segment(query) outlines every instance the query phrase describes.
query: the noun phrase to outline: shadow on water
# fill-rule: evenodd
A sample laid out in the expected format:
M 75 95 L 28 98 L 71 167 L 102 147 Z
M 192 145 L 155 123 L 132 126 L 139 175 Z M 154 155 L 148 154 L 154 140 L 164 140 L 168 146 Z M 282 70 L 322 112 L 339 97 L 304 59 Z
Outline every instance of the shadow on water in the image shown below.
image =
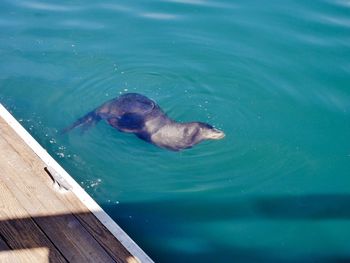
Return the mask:
M 172 252 L 173 254 L 168 253 L 161 256 L 161 259 L 157 260 L 157 258 L 153 257 L 156 262 L 225 262 L 248 263 L 311 263 L 346 263 L 350 262 L 350 256 L 328 256 L 326 257 L 310 255 L 302 257 L 290 257 L 290 255 L 285 255 L 274 250 L 250 248 L 243 248 L 235 246 L 228 246 L 224 247 L 222 245 L 218 246 L 212 246 L 210 250 L 204 251 L 200 255 L 193 253 L 185 253 L 181 255 Z M 165 260 L 168 258 L 174 258 L 171 260 Z M 175 257 L 178 260 L 174 260 Z
M 287 220 L 291 219 L 296 220 L 321 220 L 344 219 L 350 219 L 350 194 L 311 194 L 309 195 L 279 195 L 243 197 L 239 197 L 236 199 L 228 199 L 220 202 L 211 199 L 195 200 L 175 200 L 151 201 L 140 203 L 130 203 L 120 204 L 114 209 L 122 210 L 126 213 L 136 211 L 140 213 L 148 214 L 152 215 L 156 213 L 179 220 L 202 222 L 217 220 L 264 219 Z M 114 207 L 109 207 L 107 203 L 104 208 L 113 214 Z
M 302 249 L 305 253 L 296 255 L 293 253 L 281 251 L 278 247 L 274 248 L 257 247 L 256 245 L 241 247 L 234 243 L 230 245 L 212 240 L 204 240 L 207 244 L 202 248 L 192 250 L 186 247 L 186 238 L 192 239 L 196 237 L 175 225 L 179 223 L 190 227 L 202 223 L 210 223 L 235 221 L 268 220 L 276 221 L 281 220 L 304 220 L 308 221 L 335 220 L 350 220 L 350 194 L 313 194 L 311 195 L 281 195 L 240 197 L 222 202 L 211 200 L 185 200 L 151 201 L 136 203 L 121 203 L 117 205 L 111 205 L 107 204 L 103 206 L 106 211 L 133 236 L 138 236 L 142 245 L 156 262 L 180 262 L 173 259 L 175 258 L 184 262 L 273 262 L 333 262 L 337 263 L 350 262 L 350 255 L 344 252 L 328 251 L 311 252 L 307 248 Z M 156 241 L 149 240 L 150 236 L 162 244 L 156 251 L 152 251 L 151 243 Z M 181 246 L 180 250 L 174 249 L 167 249 L 168 245 L 172 246 L 174 242 Z M 205 235 L 196 233 L 205 239 Z

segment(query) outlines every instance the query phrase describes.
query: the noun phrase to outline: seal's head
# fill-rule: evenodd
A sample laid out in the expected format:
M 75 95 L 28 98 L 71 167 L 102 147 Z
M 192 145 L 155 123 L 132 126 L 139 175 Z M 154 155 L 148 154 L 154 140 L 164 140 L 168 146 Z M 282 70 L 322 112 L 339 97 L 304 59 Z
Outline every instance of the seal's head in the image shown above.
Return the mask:
M 198 126 L 200 130 L 201 137 L 205 140 L 210 139 L 216 140 L 221 139 L 225 137 L 225 133 L 222 131 L 218 129 L 217 129 L 210 125 L 206 123 L 198 122 Z

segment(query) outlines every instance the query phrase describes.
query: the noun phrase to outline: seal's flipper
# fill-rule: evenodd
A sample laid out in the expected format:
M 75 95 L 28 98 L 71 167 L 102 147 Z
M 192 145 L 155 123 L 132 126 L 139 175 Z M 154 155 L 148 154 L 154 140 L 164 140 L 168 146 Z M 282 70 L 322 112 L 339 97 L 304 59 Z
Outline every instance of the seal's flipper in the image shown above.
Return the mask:
M 102 119 L 94 112 L 96 111 L 91 111 L 93 112 L 90 112 L 84 116 L 80 118 L 75 122 L 71 125 L 67 127 L 61 131 L 61 134 L 64 134 L 68 132 L 77 127 L 81 127 L 81 133 L 83 133 L 100 121 Z
M 144 125 L 144 120 L 143 116 L 135 113 L 126 113 L 121 116 L 122 117 L 116 118 L 111 118 L 107 120 L 110 125 L 115 128 L 121 131 L 126 132 L 134 132 L 138 131 L 142 129 Z

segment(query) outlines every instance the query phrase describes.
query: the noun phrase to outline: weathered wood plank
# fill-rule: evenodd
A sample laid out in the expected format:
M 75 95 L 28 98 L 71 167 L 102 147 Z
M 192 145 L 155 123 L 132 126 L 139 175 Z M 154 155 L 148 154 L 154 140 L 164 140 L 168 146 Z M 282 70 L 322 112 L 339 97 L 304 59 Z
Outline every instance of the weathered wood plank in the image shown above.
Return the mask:
M 105 227 L 86 207 L 72 192 L 68 192 L 65 194 L 55 193 L 58 198 L 73 212 L 77 211 L 81 212 L 75 214 L 77 218 L 80 222 L 87 230 L 108 253 L 116 262 L 138 262 L 130 253 Z M 25 144 L 19 144 L 13 140 L 13 135 L 9 126 L 5 123 L 1 124 L 1 117 L 0 120 L 1 132 L 8 142 L 19 151 L 21 152 L 21 157 L 35 172 L 37 177 L 41 179 L 48 187 L 52 187 L 52 182 L 49 176 L 42 170 L 45 166 L 42 160 L 35 155 L 32 154 L 32 150 Z M 15 139 L 21 141 L 19 137 Z
M 133 263 L 140 262 L 129 253 L 129 252 L 106 228 L 92 213 L 87 212 L 85 213 L 81 213 L 77 214 L 77 217 L 84 226 L 104 248 L 116 262 L 125 263 Z M 68 206 L 73 210 L 81 206 L 80 200 L 76 198 L 68 198 L 70 195 L 65 195 L 61 197 L 68 199 L 66 200 Z
M 50 251 L 50 260 L 53 262 L 67 262 L 64 258 L 41 230 L 30 217 L 29 215 L 12 194 L 4 183 L 2 177 L 0 177 L 0 198 L 1 202 L 0 219 L 0 230 L 2 238 L 5 238 L 4 243 L 13 250 L 21 249 L 40 248 L 40 247 L 45 248 Z M 47 253 L 42 250 L 31 251 L 27 250 L 18 255 L 18 260 L 22 259 L 22 262 L 47 262 Z M 2 253 L 0 256 L 0 262 L 3 262 L 8 255 Z
M 11 141 L 11 144 L 4 138 L 5 130 L 1 124 L 0 129 L 0 159 L 7 159 L 7 165 L 3 165 L 1 173 L 5 174 L 5 179 L 10 178 L 10 180 L 4 180 L 12 193 L 26 209 L 31 216 L 69 262 L 115 262 L 99 244 L 80 223 L 77 219 L 57 197 L 52 188 L 47 187 L 36 175 L 35 172 L 22 158 L 25 153 L 18 154 L 16 146 L 21 144 L 21 142 Z M 82 211 L 76 211 L 77 214 Z
M 30 261 L 31 255 L 41 254 L 43 257 L 34 262 L 36 263 L 49 263 L 56 262 L 55 260 L 50 257 L 49 250 L 46 248 L 34 248 L 30 249 L 11 250 L 5 251 L 0 251 L 0 262 L 3 263 L 34 263 Z

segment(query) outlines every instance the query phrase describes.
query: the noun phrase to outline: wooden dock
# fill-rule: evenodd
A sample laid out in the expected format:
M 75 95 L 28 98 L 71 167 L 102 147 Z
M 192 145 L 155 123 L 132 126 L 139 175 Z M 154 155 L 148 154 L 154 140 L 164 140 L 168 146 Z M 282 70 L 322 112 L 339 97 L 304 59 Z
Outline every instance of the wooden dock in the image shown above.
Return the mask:
M 59 190 L 54 187 L 53 179 L 44 169 L 49 166 L 47 162 L 34 153 L 33 149 L 18 131 L 14 130 L 10 122 L 16 122 L 7 115 L 5 117 L 0 115 L 0 262 L 80 262 L 153 262 L 150 258 L 113 222 L 98 205 L 94 203 L 76 183 L 68 190 Z M 77 193 L 82 193 L 86 198 L 82 198 Z M 85 199 L 91 204 L 86 205 Z M 71 184 L 73 179 L 68 178 Z M 91 207 L 95 207 L 93 212 Z

